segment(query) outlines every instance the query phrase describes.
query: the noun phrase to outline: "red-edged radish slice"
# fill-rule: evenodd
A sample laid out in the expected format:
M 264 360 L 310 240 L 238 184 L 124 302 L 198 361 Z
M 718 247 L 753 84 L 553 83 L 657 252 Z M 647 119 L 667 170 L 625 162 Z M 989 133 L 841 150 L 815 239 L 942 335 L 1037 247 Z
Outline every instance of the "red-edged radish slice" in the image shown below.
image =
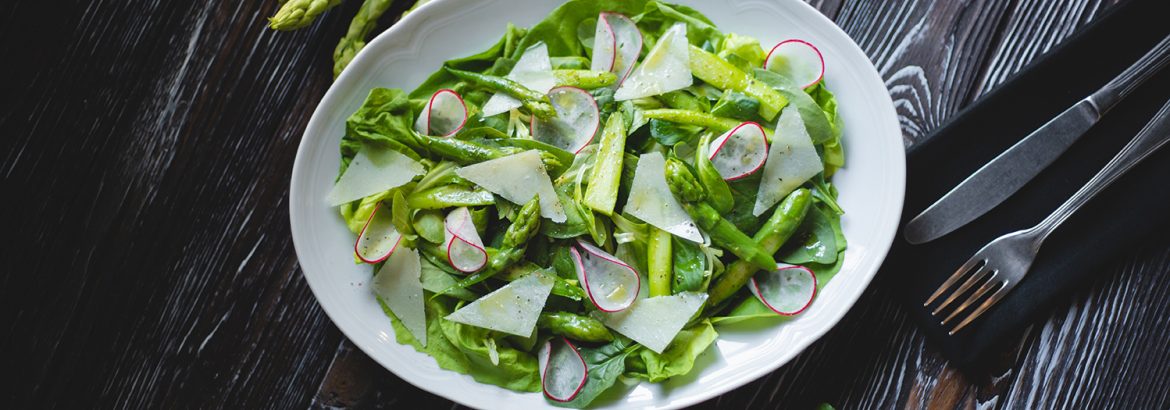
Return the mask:
M 444 137 L 453 135 L 463 128 L 468 118 L 468 111 L 462 97 L 455 91 L 448 89 L 440 89 L 433 94 L 428 103 L 423 109 L 415 123 L 415 129 L 419 134 L 426 135 L 442 136 Z
M 812 302 L 817 292 L 817 280 L 815 274 L 809 269 L 803 266 L 782 264 L 778 270 L 767 272 L 761 272 L 753 276 L 749 287 L 751 292 L 766 306 L 777 314 L 788 316 L 796 315 L 804 311 Z
M 607 12 L 603 12 L 599 14 L 593 49 L 593 57 L 591 63 L 591 70 L 598 71 L 607 71 L 615 73 L 618 77 L 617 86 L 621 84 L 632 72 L 643 45 L 643 37 L 633 21 L 623 14 Z
M 821 81 L 824 75 L 825 67 L 823 56 L 817 47 L 806 41 L 797 39 L 791 39 L 780 42 L 771 49 L 764 63 L 764 69 L 784 75 L 788 77 L 798 84 L 803 84 L 804 89 Z
M 488 262 L 488 257 L 481 239 L 474 225 L 469 210 L 465 207 L 460 207 L 448 213 L 445 222 L 445 245 L 449 264 L 454 268 L 462 272 L 472 272 L 480 270 Z
M 578 239 L 577 243 L 581 250 L 574 248 L 569 249 L 575 262 L 578 279 L 593 303 L 598 309 L 604 312 L 617 312 L 628 308 L 638 296 L 640 289 L 640 278 L 637 272 L 628 264 L 599 248 Z
M 752 174 L 759 170 L 766 162 L 768 147 L 765 132 L 760 124 L 748 121 L 743 123 L 712 141 L 709 150 L 711 163 L 725 180 L 736 180 Z
M 378 263 L 387 259 L 394 251 L 401 239 L 401 235 L 397 232 L 392 223 L 392 217 L 390 212 L 378 212 L 383 209 L 380 202 L 375 207 L 369 219 L 361 231 L 354 247 L 355 253 L 361 261 L 372 264 Z
M 534 139 L 563 149 L 570 152 L 576 153 L 593 141 L 600 124 L 600 113 L 595 99 L 585 90 L 569 86 L 563 86 L 552 89 L 548 94 L 557 114 L 554 118 L 543 119 L 533 116 L 531 130 Z
M 562 337 L 560 342 L 553 340 L 547 342 L 541 353 L 544 363 L 542 374 L 542 388 L 547 398 L 558 402 L 570 402 L 581 392 L 588 378 L 588 367 L 579 351 L 568 339 Z

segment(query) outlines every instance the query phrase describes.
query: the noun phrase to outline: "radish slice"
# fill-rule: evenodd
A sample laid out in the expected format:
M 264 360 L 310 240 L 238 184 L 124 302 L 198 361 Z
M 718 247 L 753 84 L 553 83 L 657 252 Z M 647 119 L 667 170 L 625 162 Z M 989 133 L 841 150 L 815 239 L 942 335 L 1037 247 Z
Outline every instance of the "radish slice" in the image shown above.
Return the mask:
M 789 39 L 781 42 L 774 46 L 765 60 L 764 69 L 778 73 L 787 77 L 806 88 L 816 84 L 823 79 L 825 69 L 824 58 L 820 51 L 810 43 L 800 39 Z
M 555 282 L 553 277 L 538 271 L 511 282 L 450 314 L 444 318 L 451 321 L 524 337 L 530 337 Z
M 428 103 L 423 109 L 415 123 L 415 130 L 421 135 L 449 136 L 454 135 L 465 125 L 468 115 L 468 111 L 462 97 L 455 91 L 448 89 L 440 89 L 433 94 Z
M 754 216 L 760 216 L 796 188 L 812 177 L 823 171 L 823 163 L 818 155 L 797 108 L 790 104 L 780 114 L 760 183 L 756 201 L 753 211 Z
M 326 197 L 326 201 L 332 206 L 336 206 L 388 190 L 402 185 L 412 180 L 415 176 L 420 175 L 425 171 L 423 165 L 396 151 L 389 149 L 372 149 L 364 147 L 357 152 L 342 176 L 337 181 Z
M 372 212 L 369 219 L 361 231 L 354 247 L 355 253 L 361 261 L 372 264 L 381 262 L 387 259 L 394 251 L 401 239 L 401 235 L 396 230 L 392 223 L 392 216 L 390 212 L 380 212 L 382 204 L 378 203 Z
M 548 53 L 548 49 L 544 42 L 540 42 L 525 50 L 510 72 L 506 77 L 528 88 L 541 93 L 546 93 L 555 86 L 556 82 L 552 72 L 551 60 Z M 482 106 L 482 117 L 497 115 L 522 106 L 521 101 L 503 93 L 496 93 Z
M 548 94 L 551 103 L 556 110 L 556 117 L 548 119 L 540 119 L 533 115 L 531 127 L 533 138 L 537 140 L 563 149 L 570 152 L 576 153 L 593 141 L 600 124 L 600 113 L 595 99 L 586 91 L 579 88 L 568 86 L 553 88 Z
M 652 152 L 641 155 L 636 167 L 631 190 L 623 210 L 647 223 L 672 234 L 696 243 L 703 243 L 703 238 L 695 223 L 673 195 L 665 179 L 665 160 L 661 153 Z
M 425 347 L 427 343 L 426 322 L 423 295 L 423 287 L 421 283 L 421 262 L 417 251 L 413 249 L 406 249 L 393 254 L 375 276 L 371 287 L 374 293 L 380 297 L 386 305 L 402 323 L 405 328 Z
M 590 299 L 597 308 L 604 312 L 616 312 L 628 308 L 638 296 L 640 289 L 640 278 L 638 274 L 631 266 L 599 248 L 578 239 L 577 242 L 581 252 L 576 247 L 569 249 L 575 262 L 578 279 L 587 293 Z
M 646 56 L 642 63 L 615 92 L 613 97 L 616 101 L 620 101 L 653 96 L 688 87 L 694 82 L 689 64 L 689 47 L 686 24 L 680 22 L 668 29 Z
M 817 292 L 817 280 L 815 274 L 809 269 L 803 266 L 793 265 L 783 265 L 778 270 L 767 272 L 761 272 L 753 276 L 749 287 L 752 293 L 765 305 L 775 313 L 786 316 L 792 316 L 801 313 L 810 305 Z
M 574 345 L 566 338 L 561 337 L 562 343 L 551 340 L 547 342 L 541 353 L 544 364 L 542 374 L 542 385 L 544 393 L 549 399 L 559 402 L 568 402 L 572 400 L 580 393 L 588 378 L 588 368 L 583 357 Z
M 657 353 L 662 353 L 670 344 L 678 333 L 692 317 L 696 314 L 706 301 L 708 295 L 704 293 L 684 292 L 674 295 L 640 299 L 628 309 L 615 313 L 593 312 L 605 325 L 630 338 Z
M 767 157 L 768 146 L 763 128 L 756 122 L 745 122 L 715 139 L 708 149 L 711 154 L 709 158 L 716 169 L 725 180 L 735 180 L 753 174 L 763 166 Z
M 453 268 L 463 272 L 473 272 L 483 268 L 489 260 L 481 239 L 474 225 L 468 208 L 460 207 L 450 212 L 447 216 L 445 222 L 445 239 L 448 261 Z
M 603 12 L 598 17 L 591 64 L 591 70 L 598 71 L 607 71 L 615 73 L 618 77 L 617 83 L 618 87 L 632 72 L 643 45 L 643 37 L 633 21 L 623 14 Z
M 531 200 L 533 196 L 539 195 L 540 211 L 542 216 L 558 223 L 565 222 L 567 218 L 563 206 L 556 193 L 538 151 L 531 150 L 466 166 L 456 170 L 456 174 L 516 204 L 523 204 Z

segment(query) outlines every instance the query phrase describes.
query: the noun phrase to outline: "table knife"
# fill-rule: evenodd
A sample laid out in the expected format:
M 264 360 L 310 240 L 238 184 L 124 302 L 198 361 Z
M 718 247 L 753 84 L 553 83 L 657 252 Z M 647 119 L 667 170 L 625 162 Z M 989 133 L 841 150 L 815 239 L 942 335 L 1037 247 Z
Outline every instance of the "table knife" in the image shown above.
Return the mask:
M 1090 128 L 1111 108 L 1170 62 L 1170 36 L 1167 36 L 1136 62 L 1100 89 L 1072 106 L 987 163 L 910 221 L 904 228 L 903 235 L 908 243 L 917 244 L 928 242 L 943 236 L 965 225 L 1000 204 L 1050 164 Z

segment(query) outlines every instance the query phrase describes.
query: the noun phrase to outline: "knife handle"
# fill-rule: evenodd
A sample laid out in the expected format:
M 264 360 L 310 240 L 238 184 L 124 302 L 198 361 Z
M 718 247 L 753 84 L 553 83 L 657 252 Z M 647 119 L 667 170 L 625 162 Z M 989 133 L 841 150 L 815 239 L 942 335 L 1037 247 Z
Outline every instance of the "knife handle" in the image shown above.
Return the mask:
M 1136 62 L 1100 89 L 1092 94 L 1089 98 L 1096 107 L 1099 113 L 1103 114 L 1128 95 L 1139 86 L 1167 65 L 1170 60 L 1170 36 L 1167 36 Z

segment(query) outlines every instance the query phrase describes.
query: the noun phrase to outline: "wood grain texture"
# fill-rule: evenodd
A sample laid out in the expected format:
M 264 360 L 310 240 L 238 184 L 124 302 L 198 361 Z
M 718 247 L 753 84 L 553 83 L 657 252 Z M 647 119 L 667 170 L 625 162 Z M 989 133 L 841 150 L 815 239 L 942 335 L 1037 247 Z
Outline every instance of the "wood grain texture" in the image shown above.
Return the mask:
M 21 58 L 0 68 L 7 81 L 0 86 L 0 187 L 8 200 L 0 202 L 0 225 L 17 234 L 0 249 L 0 317 L 2 366 L 21 377 L 0 389 L 0 397 L 13 408 L 138 407 L 336 408 L 455 407 L 451 402 L 413 387 L 370 360 L 343 338 L 320 309 L 299 272 L 287 225 L 288 173 L 307 118 L 330 83 L 330 52 L 360 2 L 346 2 L 311 27 L 296 33 L 274 33 L 261 27 L 277 2 L 208 1 L 192 3 L 145 0 L 42 1 L 14 0 L 0 4 L 0 53 Z M 1170 237 L 1163 237 L 1119 258 L 1093 287 L 1075 295 L 1011 345 L 986 374 L 963 374 L 952 368 L 926 344 L 894 299 L 897 284 L 879 277 L 841 323 L 791 363 L 761 379 L 703 404 L 707 408 L 806 408 L 825 401 L 841 408 L 1165 408 L 1170 405 L 1170 350 L 1165 342 L 1170 334 Z M 871 57 L 894 97 L 907 146 L 920 139 L 959 110 L 1108 9 L 1114 0 L 957 0 L 951 1 L 809 0 L 850 34 Z M 408 2 L 397 1 L 380 26 L 388 26 Z

